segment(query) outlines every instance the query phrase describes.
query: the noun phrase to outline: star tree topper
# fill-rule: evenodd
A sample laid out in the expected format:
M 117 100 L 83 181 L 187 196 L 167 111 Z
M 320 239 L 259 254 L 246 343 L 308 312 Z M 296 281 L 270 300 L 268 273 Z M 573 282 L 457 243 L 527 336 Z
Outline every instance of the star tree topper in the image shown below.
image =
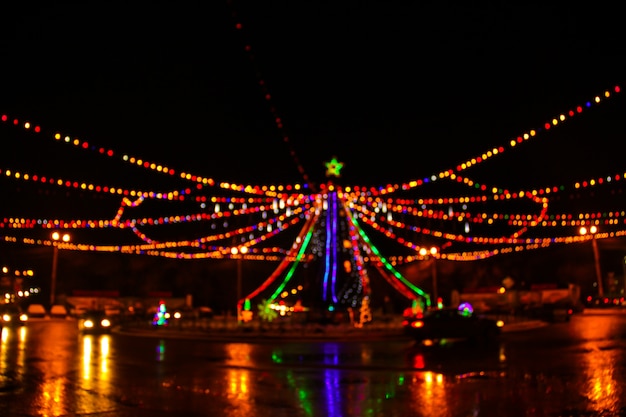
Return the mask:
M 344 164 L 336 159 L 336 157 L 332 157 L 331 161 L 325 163 L 327 169 L 326 172 L 326 176 L 329 177 L 331 176 L 340 177 L 340 171 L 343 167 Z

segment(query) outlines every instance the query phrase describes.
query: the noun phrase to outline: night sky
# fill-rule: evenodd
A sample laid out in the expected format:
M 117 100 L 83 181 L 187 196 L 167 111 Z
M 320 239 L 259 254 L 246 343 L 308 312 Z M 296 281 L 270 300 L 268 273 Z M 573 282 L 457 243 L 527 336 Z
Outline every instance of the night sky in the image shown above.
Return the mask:
M 231 1 L 185 2 L 161 1 L 157 2 L 53 2 L 4 6 L 0 18 L 0 115 L 34 124 L 101 147 L 220 181 L 257 185 L 326 183 L 325 163 L 334 157 L 345 164 L 337 183 L 378 187 L 425 178 L 489 151 L 532 129 L 539 130 L 535 139 L 465 172 L 471 179 L 503 188 L 528 189 L 557 186 L 625 172 L 619 149 L 626 133 L 626 102 L 622 92 L 546 131 L 543 124 L 622 85 L 626 71 L 626 36 L 617 6 L 560 4 L 540 5 L 497 3 L 489 6 L 452 2 L 421 2 Z M 8 124 L 0 123 L 0 171 L 13 170 L 122 187 L 168 189 L 170 180 L 86 151 Z M 41 191 L 41 187 L 3 180 L 2 217 L 112 217 L 116 208 L 90 198 L 69 204 L 59 191 Z
M 271 184 L 303 182 L 298 164 L 314 182 L 325 182 L 325 163 L 334 155 L 345 164 L 344 183 L 376 185 L 424 177 L 462 162 L 544 123 L 622 82 L 625 72 L 624 34 L 617 12 L 609 7 L 562 5 L 514 5 L 476 6 L 446 2 L 407 2 L 389 5 L 382 2 L 225 2 L 194 3 L 156 2 L 133 5 L 69 2 L 17 6 L 9 13 L 3 13 L 0 46 L 2 53 L 0 111 L 112 149 L 221 180 Z M 624 132 L 623 121 L 615 120 L 624 108 L 623 98 L 577 119 L 572 128 L 556 129 L 508 160 L 485 167 L 484 175 L 496 175 L 501 185 L 552 185 L 551 178 L 574 179 L 580 171 L 579 162 L 591 156 L 601 170 L 615 154 L 610 148 Z M 275 124 L 275 117 L 282 119 L 282 129 Z

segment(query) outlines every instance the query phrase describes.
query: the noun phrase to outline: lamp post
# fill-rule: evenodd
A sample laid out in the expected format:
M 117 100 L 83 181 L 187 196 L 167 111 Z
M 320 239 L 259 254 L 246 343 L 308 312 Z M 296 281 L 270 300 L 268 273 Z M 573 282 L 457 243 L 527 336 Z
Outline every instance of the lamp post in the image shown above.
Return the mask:
M 624 286 L 622 291 L 623 291 L 624 296 L 626 296 L 626 256 L 625 256 L 622 261 L 623 273 L 622 275 L 623 279 L 623 286 Z
M 61 241 L 66 243 L 70 241 L 70 235 L 66 233 L 62 234 L 56 231 L 52 233 L 51 237 L 53 241 L 53 251 L 52 270 L 51 274 L 50 297 L 50 306 L 54 305 L 55 301 L 56 285 L 57 275 L 58 253 L 59 251 L 58 246 L 58 242 Z
M 430 249 L 420 248 L 419 254 L 422 256 L 427 256 L 432 258 L 431 268 L 432 284 L 432 288 L 433 296 L 431 302 L 437 305 L 438 301 L 438 290 L 437 275 L 436 256 L 438 252 L 437 247 L 431 247 Z
M 242 319 L 241 314 L 241 305 L 240 301 L 242 296 L 242 255 L 248 252 L 248 246 L 243 246 L 241 247 L 232 247 L 231 252 L 232 256 L 237 258 L 237 272 L 236 295 L 237 317 L 237 322 L 240 323 Z
M 603 283 L 600 266 L 599 256 L 599 252 L 596 238 L 595 236 L 598 231 L 596 226 L 592 225 L 589 229 L 583 226 L 579 229 L 579 233 L 584 236 L 584 235 L 591 234 L 591 239 L 594 257 L 594 263 L 598 288 L 598 296 L 603 298 L 604 294 Z

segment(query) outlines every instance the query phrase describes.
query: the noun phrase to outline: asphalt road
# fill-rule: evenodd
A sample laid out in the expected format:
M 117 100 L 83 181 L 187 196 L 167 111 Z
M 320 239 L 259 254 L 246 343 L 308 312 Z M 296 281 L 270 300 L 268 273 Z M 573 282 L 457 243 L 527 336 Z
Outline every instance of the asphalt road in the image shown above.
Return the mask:
M 153 332 L 151 337 L 137 333 L 117 333 L 98 335 L 80 335 L 74 320 L 35 320 L 23 328 L 3 329 L 0 347 L 0 416 L 75 415 L 134 417 L 223 415 L 232 417 L 321 416 L 505 416 L 509 417 L 550 416 L 616 417 L 626 415 L 626 314 L 587 313 L 573 316 L 572 321 L 507 332 L 498 342 L 488 346 L 476 346 L 456 341 L 442 346 L 426 347 L 402 339 L 302 341 L 273 339 L 270 343 L 252 343 L 234 338 L 230 340 L 166 337 L 164 332 Z

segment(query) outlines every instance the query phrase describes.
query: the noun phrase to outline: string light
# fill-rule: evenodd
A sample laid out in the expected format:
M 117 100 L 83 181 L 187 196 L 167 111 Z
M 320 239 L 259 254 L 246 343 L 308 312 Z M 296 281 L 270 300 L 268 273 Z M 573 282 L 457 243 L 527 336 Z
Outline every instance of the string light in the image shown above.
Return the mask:
M 278 297 L 293 273 L 296 264 L 305 259 L 305 250 L 316 226 L 312 219 L 320 219 L 320 213 L 328 212 L 329 206 L 321 203 L 330 195 L 339 197 L 351 230 L 348 248 L 355 257 L 354 269 L 361 294 L 368 288 L 365 267 L 367 260 L 381 269 L 386 279 L 406 296 L 425 295 L 402 277 L 392 266 L 421 259 L 418 251 L 423 247 L 416 242 L 417 237 L 427 236 L 439 242 L 437 256 L 444 259 L 464 261 L 480 259 L 521 250 L 531 250 L 559 243 L 575 243 L 581 239 L 573 229 L 584 224 L 584 220 L 570 218 L 568 214 L 549 215 L 550 200 L 545 196 L 600 187 L 623 181 L 624 173 L 578 181 L 570 186 L 559 185 L 537 189 L 513 191 L 478 182 L 460 173 L 520 146 L 619 92 L 617 85 L 613 90 L 546 121 L 542 127 L 529 130 L 509 140 L 508 144 L 492 148 L 455 166 L 420 179 L 370 188 L 357 186 L 343 188 L 332 184 L 322 185 L 322 193 L 315 193 L 309 181 L 304 184 L 245 185 L 226 182 L 216 183 L 213 179 L 184 171 L 179 172 L 168 166 L 121 153 L 122 161 L 161 175 L 176 176 L 183 181 L 192 182 L 195 186 L 163 191 L 133 189 L 54 177 L 8 169 L 0 169 L 0 174 L 9 179 L 34 182 L 47 186 L 80 190 L 120 198 L 119 208 L 111 219 L 79 219 L 69 220 L 12 218 L 0 219 L 0 229 L 72 228 L 111 228 L 130 229 L 142 243 L 137 245 L 104 245 L 68 243 L 68 250 L 133 253 L 176 258 L 222 258 L 230 256 L 230 246 L 224 242 L 233 238 L 242 238 L 251 251 L 245 256 L 257 260 L 282 260 L 280 272 L 288 272 L 274 298 Z M 213 222 L 217 220 L 266 215 L 272 216 L 240 228 L 230 228 L 227 221 L 213 232 L 190 240 L 162 241 L 149 235 L 142 227 L 193 222 Z M 132 210 L 144 204 L 146 200 L 192 201 L 211 204 L 216 210 L 152 218 L 131 218 Z M 472 191 L 460 196 L 413 199 L 395 197 L 396 193 L 443 182 L 452 182 Z M 361 226 L 366 225 L 402 247 L 414 250 L 415 256 L 383 258 Z M 50 137 L 60 145 L 69 145 L 110 158 L 119 157 L 115 151 L 95 146 L 86 141 L 56 132 Z M 526 215 L 486 212 L 485 205 L 509 201 L 525 201 L 531 203 L 533 212 Z M 268 239 L 301 224 L 305 232 L 299 236 L 298 244 L 286 249 L 278 246 L 261 247 Z M 49 135 L 46 130 L 31 122 L 0 115 L 0 121 L 39 135 Z M 602 223 L 618 227 L 626 223 L 622 212 L 584 214 Z M 467 233 L 475 227 L 497 224 L 513 229 L 501 236 L 483 236 Z M 532 229 L 564 227 L 572 231 L 568 235 L 536 238 L 524 236 Z M 453 232 L 417 225 L 417 220 L 466 225 L 462 232 Z M 12 236 L 2 236 L 3 241 L 50 246 L 50 241 Z M 454 253 L 444 251 L 457 242 L 484 247 L 474 251 Z M 445 210 L 438 207 L 449 204 L 484 208 L 480 210 Z M 623 229 L 604 233 L 596 238 L 624 236 Z M 214 188 L 237 195 L 229 197 L 207 194 Z M 282 131 L 283 120 L 275 113 L 276 126 Z M 336 220 L 339 212 L 336 206 L 331 205 Z M 336 237 L 337 231 L 335 226 L 327 232 Z M 339 242 L 333 242 L 330 248 L 339 249 Z M 352 270 L 354 264 L 346 264 L 343 268 Z M 228 206 L 228 210 L 218 209 L 220 204 Z M 337 302 L 337 294 L 333 293 L 332 301 Z M 328 282 L 336 289 L 334 279 Z M 272 100 L 267 91 L 266 100 Z M 272 282 L 279 277 L 274 273 Z

